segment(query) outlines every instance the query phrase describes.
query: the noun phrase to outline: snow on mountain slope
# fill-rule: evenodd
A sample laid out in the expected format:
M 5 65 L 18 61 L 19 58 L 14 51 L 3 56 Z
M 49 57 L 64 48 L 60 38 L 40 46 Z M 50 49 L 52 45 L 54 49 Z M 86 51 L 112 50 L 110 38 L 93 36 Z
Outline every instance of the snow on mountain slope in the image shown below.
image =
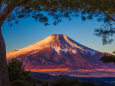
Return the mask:
M 12 58 L 16 58 L 21 60 L 22 61 L 25 68 L 28 69 L 46 68 L 110 68 L 111 66 L 112 65 L 104 64 L 99 60 L 103 55 L 103 53 L 97 51 L 84 46 L 76 42 L 70 38 L 65 35 L 61 34 L 53 34 L 42 40 L 38 42 L 24 48 L 18 50 L 14 50 L 8 53 L 7 54 L 7 60 L 11 60 Z
M 49 48 L 49 47 L 53 49 L 59 54 L 60 51 L 62 51 L 66 53 L 69 52 L 73 53 L 77 53 L 79 50 L 80 52 L 86 54 L 84 53 L 89 53 L 93 55 L 94 55 L 98 52 L 97 51 L 90 49 L 74 41 L 68 37 L 62 34 L 54 34 L 52 35 L 51 35 L 46 38 L 45 39 L 31 45 L 22 49 L 16 50 L 10 51 L 12 52 L 7 53 L 7 58 L 10 59 L 11 59 L 19 55 L 31 52 L 32 53 L 38 52 L 40 50 L 45 48 Z

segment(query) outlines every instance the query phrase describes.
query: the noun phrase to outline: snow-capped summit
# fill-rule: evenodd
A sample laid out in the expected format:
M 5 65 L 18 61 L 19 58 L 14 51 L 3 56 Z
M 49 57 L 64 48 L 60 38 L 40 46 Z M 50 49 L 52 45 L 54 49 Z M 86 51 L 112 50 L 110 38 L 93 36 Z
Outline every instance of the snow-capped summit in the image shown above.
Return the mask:
M 14 50 L 8 53 L 7 54 L 7 60 L 11 60 L 12 58 L 16 58 L 23 62 L 23 67 L 24 65 L 25 69 L 29 69 L 46 68 L 68 68 L 72 69 L 77 68 L 94 68 L 108 68 L 112 65 L 103 64 L 100 60 L 100 59 L 103 55 L 103 53 L 97 51 L 89 48 L 76 42 L 70 38 L 65 35 L 61 34 L 53 34 L 42 40 L 38 42 L 24 48 L 18 50 Z
M 50 47 L 56 51 L 58 53 L 60 52 L 58 51 L 70 52 L 71 50 L 71 54 L 73 52 L 74 53 L 78 53 L 76 52 L 81 51 L 81 53 L 89 53 L 93 55 L 96 54 L 97 51 L 90 49 L 74 41 L 70 38 L 65 35 L 61 34 L 54 34 L 52 35 L 51 35 L 45 39 L 46 41 L 46 39 L 50 39 Z M 42 42 L 45 43 L 44 41 Z
M 29 46 L 22 49 L 16 50 L 10 51 L 12 52 L 7 53 L 7 58 L 9 59 L 17 57 L 19 55 L 31 52 L 32 53 L 34 53 L 42 49 L 46 48 L 50 48 L 54 50 L 59 54 L 60 51 L 62 51 L 66 53 L 68 52 L 73 53 L 75 53 L 80 52 L 85 54 L 90 53 L 91 55 L 95 55 L 97 52 L 97 51 L 90 49 L 74 41 L 70 38 L 65 35 L 61 34 L 55 34 L 51 35 L 44 39 L 40 41 Z

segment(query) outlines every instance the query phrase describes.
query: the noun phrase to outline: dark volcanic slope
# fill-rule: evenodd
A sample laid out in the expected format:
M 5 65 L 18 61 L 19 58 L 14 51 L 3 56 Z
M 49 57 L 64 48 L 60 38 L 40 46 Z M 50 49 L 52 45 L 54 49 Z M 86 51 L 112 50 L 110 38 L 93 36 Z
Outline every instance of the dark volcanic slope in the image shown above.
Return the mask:
M 9 60 L 13 58 L 16 58 L 22 61 L 25 68 L 27 69 L 31 69 L 46 68 L 44 69 L 53 68 L 72 68 L 70 69 L 79 68 L 86 69 L 86 68 L 90 69 L 103 68 L 110 68 L 111 65 L 104 64 L 100 61 L 99 60 L 103 54 L 103 53 L 97 51 L 84 46 L 78 43 L 66 36 L 62 34 L 53 34 L 55 35 L 51 35 L 46 38 L 45 39 L 38 42 L 22 49 L 12 51 L 8 53 L 7 54 L 7 59 Z

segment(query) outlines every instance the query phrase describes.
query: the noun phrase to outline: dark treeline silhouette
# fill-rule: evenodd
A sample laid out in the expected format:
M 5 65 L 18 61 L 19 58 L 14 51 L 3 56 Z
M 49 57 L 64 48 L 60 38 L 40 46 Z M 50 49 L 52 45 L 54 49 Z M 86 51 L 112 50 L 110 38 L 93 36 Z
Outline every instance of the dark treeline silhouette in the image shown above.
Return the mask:
M 8 79 L 8 75 L 6 63 L 6 50 L 5 43 L 2 36 L 1 32 L 1 28 L 4 23 L 4 22 L 8 22 L 10 26 L 11 25 L 15 22 L 16 23 L 18 23 L 19 19 L 22 18 L 32 17 L 33 18 L 37 21 L 44 23 L 44 25 L 49 25 L 48 18 L 47 16 L 51 16 L 53 19 L 53 24 L 55 25 L 62 21 L 63 19 L 63 17 L 71 19 L 71 16 L 81 16 L 81 19 L 84 20 L 88 19 L 92 19 L 95 17 L 96 17 L 98 21 L 103 21 L 103 26 L 98 29 L 96 29 L 95 34 L 98 36 L 102 37 L 103 43 L 104 44 L 110 43 L 114 40 L 110 38 L 115 32 L 114 24 L 115 20 L 115 0 L 0 0 L 0 86 L 8 86 L 9 81 Z M 44 15 L 43 11 L 48 13 L 46 14 L 48 15 Z
M 102 63 L 114 63 L 115 65 L 115 56 L 110 55 L 106 55 L 106 53 L 100 60 L 104 62 Z
M 31 77 L 30 72 L 25 71 L 23 67 L 22 66 L 22 62 L 21 62 L 16 59 L 12 59 L 9 63 L 8 61 L 8 68 L 9 74 L 10 86 L 35 86 L 34 79 L 32 79 L 32 75 Z

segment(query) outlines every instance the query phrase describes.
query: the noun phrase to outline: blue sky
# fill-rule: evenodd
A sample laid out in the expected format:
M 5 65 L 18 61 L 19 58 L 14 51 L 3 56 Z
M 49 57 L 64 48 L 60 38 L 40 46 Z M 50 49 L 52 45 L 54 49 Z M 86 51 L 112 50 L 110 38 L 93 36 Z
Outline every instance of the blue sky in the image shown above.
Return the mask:
M 94 35 L 94 29 L 99 28 L 102 23 L 103 22 L 97 22 L 96 19 L 83 21 L 79 18 L 81 17 L 72 17 L 72 19 L 70 22 L 69 20 L 64 18 L 62 22 L 57 25 L 49 24 L 51 25 L 45 26 L 44 25 L 44 24 L 34 21 L 34 19 L 30 18 L 23 19 L 19 20 L 19 23 L 12 26 L 9 26 L 6 22 L 2 27 L 2 33 L 6 43 L 7 52 L 8 52 L 15 49 L 20 49 L 32 44 L 39 41 L 52 34 L 64 34 L 71 38 L 77 42 L 79 42 L 81 44 L 93 49 L 104 52 L 110 52 L 110 53 L 115 50 L 114 45 L 115 47 L 115 41 L 111 43 L 113 44 L 104 45 L 103 47 L 102 43 L 102 39 Z M 52 21 L 52 19 L 49 20 Z M 115 37 L 115 36 L 113 37 L 114 39 Z

